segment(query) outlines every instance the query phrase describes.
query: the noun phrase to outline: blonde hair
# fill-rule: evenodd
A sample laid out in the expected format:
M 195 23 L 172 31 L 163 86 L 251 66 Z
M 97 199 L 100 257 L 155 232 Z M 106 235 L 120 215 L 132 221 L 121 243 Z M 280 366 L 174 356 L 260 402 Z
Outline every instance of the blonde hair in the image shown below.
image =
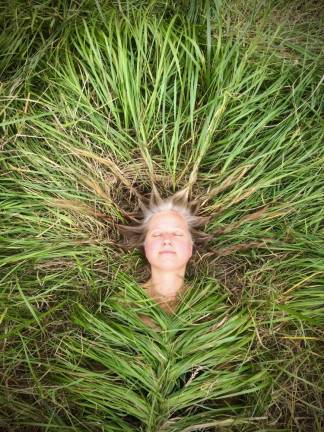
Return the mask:
M 174 211 L 183 216 L 187 223 L 192 237 L 193 244 L 204 243 L 210 240 L 211 236 L 199 229 L 208 222 L 210 217 L 197 216 L 198 204 L 197 200 L 189 202 L 188 197 L 189 192 L 188 188 L 179 191 L 166 199 L 162 199 L 154 184 L 153 185 L 148 207 L 140 199 L 139 203 L 141 214 L 141 218 L 137 226 L 116 225 L 127 239 L 127 244 L 122 246 L 129 248 L 138 248 L 143 254 L 144 250 L 144 243 L 148 228 L 149 222 L 152 216 L 160 212 L 169 211 Z

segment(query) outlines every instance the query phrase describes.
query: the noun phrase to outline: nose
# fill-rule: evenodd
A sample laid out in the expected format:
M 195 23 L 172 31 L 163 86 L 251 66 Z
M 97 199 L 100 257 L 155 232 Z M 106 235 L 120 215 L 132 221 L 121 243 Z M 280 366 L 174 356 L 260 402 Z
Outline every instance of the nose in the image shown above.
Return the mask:
M 171 234 L 165 233 L 164 232 L 163 237 L 162 243 L 165 244 L 171 244 Z

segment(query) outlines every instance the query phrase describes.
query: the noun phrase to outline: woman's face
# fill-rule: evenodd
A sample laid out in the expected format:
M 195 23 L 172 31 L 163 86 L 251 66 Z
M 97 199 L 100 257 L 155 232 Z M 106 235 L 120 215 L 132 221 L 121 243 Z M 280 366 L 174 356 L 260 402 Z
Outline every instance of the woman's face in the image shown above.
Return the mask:
M 182 268 L 186 265 L 192 254 L 193 247 L 191 235 L 186 221 L 182 215 L 175 211 L 166 211 L 155 214 L 151 218 L 148 225 L 148 231 L 145 238 L 144 246 L 146 257 L 152 266 L 162 270 L 174 270 Z

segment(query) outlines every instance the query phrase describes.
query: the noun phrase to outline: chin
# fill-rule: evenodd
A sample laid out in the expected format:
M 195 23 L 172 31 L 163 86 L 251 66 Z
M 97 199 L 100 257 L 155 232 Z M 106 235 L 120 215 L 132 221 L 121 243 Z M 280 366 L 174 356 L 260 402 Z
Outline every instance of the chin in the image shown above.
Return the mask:
M 155 266 L 157 267 L 161 270 L 170 271 L 174 271 L 182 269 L 186 264 L 178 263 L 177 264 L 173 263 L 160 263 Z

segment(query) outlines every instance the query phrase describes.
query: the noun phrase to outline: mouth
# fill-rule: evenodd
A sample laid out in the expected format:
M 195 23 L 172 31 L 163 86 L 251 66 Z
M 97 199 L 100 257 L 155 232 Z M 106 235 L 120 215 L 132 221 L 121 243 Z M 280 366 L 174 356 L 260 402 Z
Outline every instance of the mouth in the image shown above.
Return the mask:
M 161 251 L 160 254 L 175 254 L 175 252 L 173 251 Z

